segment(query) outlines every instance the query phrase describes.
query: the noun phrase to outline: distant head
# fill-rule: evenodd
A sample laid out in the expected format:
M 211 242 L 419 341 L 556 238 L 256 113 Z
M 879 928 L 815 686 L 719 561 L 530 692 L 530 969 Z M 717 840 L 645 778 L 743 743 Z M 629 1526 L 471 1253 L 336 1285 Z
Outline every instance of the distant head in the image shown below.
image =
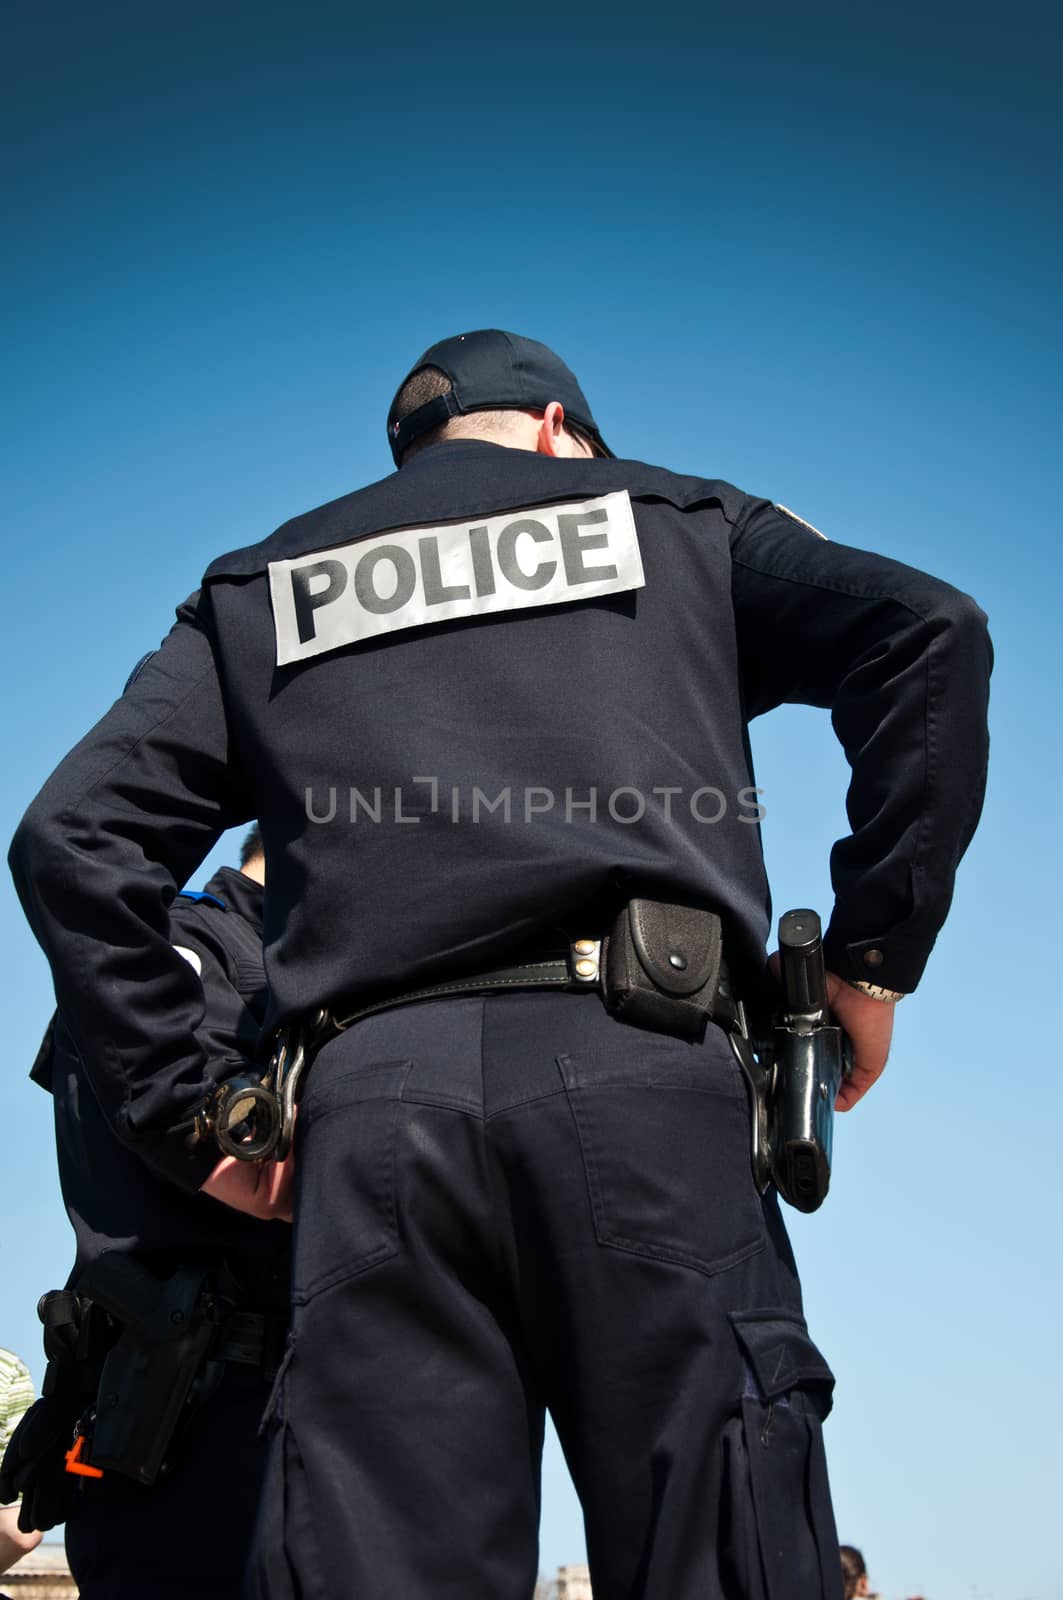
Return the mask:
M 856 1600 L 860 1597 L 869 1595 L 869 1583 L 866 1565 L 859 1548 L 843 1544 L 840 1548 L 840 1557 L 842 1569 L 844 1600 Z
M 611 456 L 574 374 L 556 354 L 542 343 L 498 330 L 480 330 L 449 338 L 428 348 L 400 386 L 387 416 L 388 441 L 397 467 L 421 450 L 438 441 L 470 437 L 556 457 Z
M 260 827 L 256 821 L 252 826 L 242 842 L 240 857 L 240 872 L 262 885 L 265 881 L 265 864 L 264 847 Z

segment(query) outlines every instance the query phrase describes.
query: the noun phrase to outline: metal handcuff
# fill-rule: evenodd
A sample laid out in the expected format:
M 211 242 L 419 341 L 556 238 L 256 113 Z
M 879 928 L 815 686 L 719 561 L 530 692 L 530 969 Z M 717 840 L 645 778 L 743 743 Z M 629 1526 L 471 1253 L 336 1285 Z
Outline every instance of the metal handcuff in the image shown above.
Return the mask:
M 224 1154 L 245 1161 L 272 1159 L 283 1161 L 290 1153 L 294 1136 L 296 1096 L 309 1060 L 329 1028 L 329 1017 L 325 1010 L 318 1010 L 306 1021 L 281 1030 L 268 1066 L 261 1078 L 245 1072 L 217 1086 L 195 1118 L 194 1142 L 212 1138 Z

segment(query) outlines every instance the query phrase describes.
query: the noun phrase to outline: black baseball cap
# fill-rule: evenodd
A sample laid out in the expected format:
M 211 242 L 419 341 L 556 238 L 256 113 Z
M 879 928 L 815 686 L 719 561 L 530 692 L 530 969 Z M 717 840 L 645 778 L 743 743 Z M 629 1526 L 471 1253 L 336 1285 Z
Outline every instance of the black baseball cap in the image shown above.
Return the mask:
M 420 436 L 437 428 L 454 416 L 482 410 L 544 410 L 553 400 L 562 403 L 566 419 L 608 457 L 613 455 L 603 441 L 584 394 L 571 370 L 545 344 L 492 328 L 451 337 L 430 347 L 402 381 L 399 392 L 413 374 L 426 367 L 438 368 L 451 380 L 451 391 L 430 400 L 401 419 L 394 418 L 395 399 L 388 415 L 388 441 L 397 466 L 404 452 Z

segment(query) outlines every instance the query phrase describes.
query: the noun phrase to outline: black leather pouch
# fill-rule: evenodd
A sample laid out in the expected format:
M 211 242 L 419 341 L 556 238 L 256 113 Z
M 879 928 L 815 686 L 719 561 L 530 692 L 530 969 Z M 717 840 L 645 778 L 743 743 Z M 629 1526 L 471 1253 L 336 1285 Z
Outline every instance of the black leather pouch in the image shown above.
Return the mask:
M 722 958 L 722 933 L 720 917 L 707 909 L 668 904 L 645 899 L 633 899 L 621 910 L 608 936 L 605 969 L 605 999 L 607 1007 L 624 1021 L 652 1030 L 690 1039 L 699 1037 L 714 1012 L 720 983 Z

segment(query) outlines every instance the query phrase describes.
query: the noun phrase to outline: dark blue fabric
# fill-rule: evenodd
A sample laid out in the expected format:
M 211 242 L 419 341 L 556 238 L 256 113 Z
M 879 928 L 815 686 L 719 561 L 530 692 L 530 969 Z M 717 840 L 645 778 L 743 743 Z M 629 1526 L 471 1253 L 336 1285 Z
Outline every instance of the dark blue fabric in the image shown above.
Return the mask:
M 611 1018 L 594 996 L 542 994 L 426 1002 L 369 1018 L 324 1048 L 312 1069 L 298 1119 L 293 1344 L 268 1424 L 272 1441 L 252 1592 L 260 1600 L 370 1593 L 382 1600 L 527 1600 L 535 1584 L 543 1410 L 549 1406 L 584 1507 L 595 1600 L 841 1600 L 836 1539 L 818 1432 L 832 1376 L 806 1333 L 794 1264 L 773 1196 L 762 1202 L 751 1182 L 745 1085 L 724 1034 L 714 1027 L 693 1045 L 631 1028 Z M 759 1459 L 753 1482 L 743 1402 L 754 1323 L 763 1318 L 767 1394 L 748 1401 Z M 768 1423 L 770 1403 L 782 1399 L 800 1420 Z M 790 1579 L 779 1578 L 779 1548 L 791 1552 Z
M 215 1156 L 186 1142 L 192 1116 L 213 1084 L 201 982 L 170 943 L 173 898 L 225 828 L 260 819 L 270 882 L 263 925 L 272 1023 L 505 964 L 558 928 L 594 937 L 631 896 L 702 903 L 721 914 L 727 960 L 740 993 L 762 977 L 771 906 L 751 796 L 748 720 L 786 701 L 828 707 L 852 769 L 848 836 L 831 856 L 836 901 L 824 942 L 829 966 L 905 991 L 921 978 L 982 802 L 990 647 L 981 610 L 949 585 L 886 558 L 823 541 L 775 506 L 720 481 L 678 476 L 636 461 L 559 460 L 464 440 L 429 448 L 399 473 L 287 524 L 265 542 L 219 558 L 127 693 L 59 767 L 25 817 L 10 854 L 22 904 L 53 965 L 58 1002 L 105 1120 L 146 1164 L 195 1191 Z M 694 1046 L 623 1027 L 592 997 L 555 994 L 403 1007 L 365 1021 L 321 1051 L 300 1111 L 296 1154 L 295 1345 L 277 1396 L 254 1592 L 271 1600 L 367 1593 L 394 1600 L 525 1600 L 534 1585 L 543 1406 L 550 1405 L 585 1509 L 597 1600 L 838 1600 L 840 1580 L 819 1429 L 830 1377 L 803 1330 L 796 1276 L 776 1205 L 753 1192 L 743 1082 L 718 1029 Z M 370 536 L 627 492 L 647 580 L 637 592 L 409 628 L 278 667 L 268 565 Z M 724 810 L 695 814 L 693 796 L 717 794 Z M 644 802 L 638 817 L 607 802 L 622 792 Z M 476 806 L 515 795 L 516 817 Z
M 69 1282 L 74 1283 L 87 1264 L 108 1250 L 133 1250 L 141 1264 L 161 1278 L 183 1266 L 226 1267 L 241 1287 L 247 1306 L 284 1312 L 288 1301 L 290 1230 L 285 1223 L 264 1224 L 200 1194 L 188 1194 L 160 1175 L 117 1139 L 103 1114 L 68 1030 L 55 1018 L 33 1070 L 53 1093 L 59 1176 L 66 1208 L 76 1239 L 76 1260 Z M 176 898 L 171 913 L 171 939 L 197 955 L 206 1009 L 199 1034 L 217 1082 L 245 1068 L 256 1052 L 266 1000 L 261 950 L 261 885 L 228 867 L 217 874 L 205 894 Z M 235 909 L 223 910 L 223 894 Z M 212 1147 L 212 1165 L 220 1154 Z
M 223 1370 L 220 1386 L 178 1431 L 162 1477 L 147 1487 L 110 1473 L 102 1481 L 82 1480 L 66 1526 L 67 1554 L 85 1600 L 184 1600 L 193 1592 L 204 1600 L 232 1600 L 239 1592 L 256 1513 L 266 1455 L 257 1431 L 270 1387 L 256 1371 L 229 1364 Z M 240 1295 L 242 1308 L 284 1314 L 288 1307 L 291 1231 L 287 1224 L 261 1222 L 169 1182 L 117 1139 L 98 1102 L 70 1034 L 56 1016 L 33 1069 L 53 1093 L 59 1177 L 76 1243 L 76 1260 L 68 1282 L 75 1287 L 86 1266 L 107 1251 L 126 1251 L 159 1279 L 185 1266 L 224 1272 L 227 1290 Z M 245 1065 L 256 1051 L 266 999 L 261 949 L 261 886 L 240 872 L 223 867 L 203 893 L 179 895 L 171 906 L 171 940 L 196 954 L 205 1006 L 199 1037 L 218 1081 Z
M 264 931 L 273 1023 L 341 999 L 352 1009 L 382 984 L 419 986 L 507 961 L 563 920 L 599 924 L 630 896 L 698 900 L 721 912 L 728 959 L 743 984 L 762 972 L 771 906 L 753 812 L 747 719 L 787 700 L 829 707 L 854 773 L 847 803 L 853 831 L 832 856 L 836 903 L 824 940 L 828 963 L 843 975 L 906 991 L 917 983 L 951 899 L 954 872 L 977 819 L 984 784 L 989 646 L 982 612 L 951 586 L 886 558 L 823 541 L 777 508 L 718 481 L 678 476 L 636 461 L 558 459 L 461 440 L 427 449 L 401 472 L 285 525 L 266 542 L 216 560 L 171 634 L 115 708 L 65 761 L 27 814 L 11 853 L 25 910 L 53 962 L 59 1003 L 118 1135 L 190 1189 L 206 1174 L 206 1158 L 185 1146 L 191 1116 L 209 1087 L 195 1039 L 202 997 L 164 933 L 171 899 L 224 828 L 259 818 L 270 872 Z M 605 598 L 411 628 L 278 668 L 267 563 L 376 534 L 624 490 L 629 493 L 646 576 L 645 588 Z M 518 818 L 474 811 L 476 790 L 491 800 L 509 790 Z M 636 822 L 607 808 L 608 797 L 625 790 L 646 802 Z M 552 795 L 547 811 L 530 814 L 527 796 Z M 380 799 L 372 822 L 351 794 Z M 596 791 L 597 816 L 578 809 Z

